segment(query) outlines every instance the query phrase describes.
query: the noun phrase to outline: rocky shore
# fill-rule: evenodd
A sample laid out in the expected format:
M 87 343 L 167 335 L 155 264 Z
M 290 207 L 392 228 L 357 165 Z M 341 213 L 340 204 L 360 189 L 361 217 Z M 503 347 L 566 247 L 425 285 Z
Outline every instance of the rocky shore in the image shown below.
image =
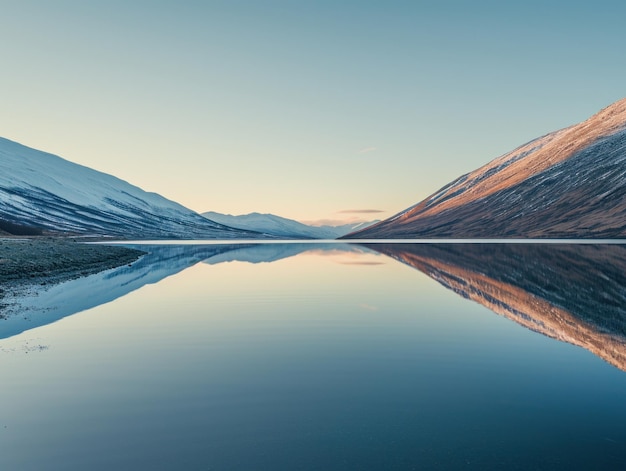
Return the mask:
M 2 299 L 9 295 L 14 295 L 24 290 L 38 286 L 45 286 L 80 277 L 90 275 L 108 269 L 131 263 L 144 254 L 140 251 L 118 246 L 84 244 L 72 239 L 43 237 L 25 238 L 0 237 L 0 317 L 2 313 Z

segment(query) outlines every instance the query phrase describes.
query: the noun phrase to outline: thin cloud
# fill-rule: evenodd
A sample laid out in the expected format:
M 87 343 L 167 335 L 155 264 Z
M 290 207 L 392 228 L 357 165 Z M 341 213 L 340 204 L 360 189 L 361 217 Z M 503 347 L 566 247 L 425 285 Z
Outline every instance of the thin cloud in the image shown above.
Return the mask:
M 368 303 L 363 303 L 359 304 L 359 307 L 365 310 L 372 311 L 378 311 L 379 308 L 377 306 L 366 304 Z
M 384 210 L 372 209 L 346 209 L 348 210 L 344 210 L 338 211 L 338 213 L 345 214 L 373 214 L 386 212 Z
M 384 262 L 368 261 L 340 261 L 339 264 L 346 265 L 360 265 L 367 266 L 382 265 L 386 264 Z
M 373 152 L 377 150 L 377 147 L 371 146 L 370 147 L 366 147 L 361 149 L 356 152 L 359 154 L 363 154 Z
M 313 226 L 340 226 L 350 224 L 357 224 L 365 222 L 369 222 L 366 219 L 354 217 L 347 217 L 349 218 L 337 219 L 331 219 L 305 220 L 298 221 L 302 223 Z
M 369 222 L 374 219 L 380 219 L 367 215 L 385 213 L 386 211 L 375 209 L 348 209 L 335 212 L 337 216 L 333 218 L 333 217 L 314 220 L 300 220 L 300 222 L 313 226 L 322 226 L 326 225 L 331 226 L 338 226 L 350 224 L 358 224 L 366 222 Z

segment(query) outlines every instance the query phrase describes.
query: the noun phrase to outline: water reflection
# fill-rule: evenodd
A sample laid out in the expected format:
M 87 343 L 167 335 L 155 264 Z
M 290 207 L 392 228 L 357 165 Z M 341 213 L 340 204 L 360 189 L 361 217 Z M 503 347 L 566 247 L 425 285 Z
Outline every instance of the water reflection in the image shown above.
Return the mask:
M 227 262 L 268 263 L 291 257 L 306 252 L 313 252 L 318 254 L 351 253 L 356 255 L 370 250 L 364 247 L 339 243 L 335 244 L 294 243 L 282 244 L 257 244 L 192 245 L 128 245 L 148 253 L 135 263 L 86 277 L 68 281 L 37 292 L 32 292 L 16 297 L 8 297 L 4 300 L 7 306 L 6 318 L 0 320 L 0 339 L 11 337 L 27 330 L 52 323 L 70 315 L 113 301 L 148 284 L 154 284 L 201 262 L 213 265 Z
M 618 364 L 623 347 L 624 250 L 620 247 L 464 245 L 376 245 L 376 251 L 353 245 L 228 245 L 146 247 L 151 253 L 132 266 L 62 285 L 32 300 L 35 313 L 30 326 L 129 294 L 121 299 L 41 329 L 0 342 L 0 404 L 10 404 L 0 416 L 0 470 L 85 469 L 93 470 L 228 469 L 375 470 L 386 469 L 549 469 L 553 470 L 624 469 L 626 458 L 626 375 L 584 351 L 532 333 L 437 285 L 431 278 L 536 330 L 563 340 L 585 342 Z M 381 252 L 422 271 L 404 266 Z
M 33 293 L 12 300 L 14 314 L 0 322 L 0 338 L 7 338 L 33 328 L 54 322 L 64 317 L 110 302 L 146 285 L 156 283 L 201 262 L 212 265 L 236 261 L 251 263 L 270 263 L 307 252 L 319 255 L 344 255 L 338 263 L 363 264 L 381 263 L 359 256 L 364 252 L 383 253 L 422 272 L 463 297 L 477 302 L 527 328 L 553 338 L 583 347 L 626 372 L 626 246 L 617 245 L 517 244 L 373 244 L 369 245 L 292 243 L 278 244 L 251 244 L 214 245 L 141 245 L 133 246 L 149 253 L 133 264 L 61 284 L 38 293 Z
M 422 272 L 463 297 L 477 302 L 523 326 L 552 338 L 583 347 L 620 369 L 626 371 L 626 247 L 618 245 L 494 244 L 375 244 L 370 247 Z

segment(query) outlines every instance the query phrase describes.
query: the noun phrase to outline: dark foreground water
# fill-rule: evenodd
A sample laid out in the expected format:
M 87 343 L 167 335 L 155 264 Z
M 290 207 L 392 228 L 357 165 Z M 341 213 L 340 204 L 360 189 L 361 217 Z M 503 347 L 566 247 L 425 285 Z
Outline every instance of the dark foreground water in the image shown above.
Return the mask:
M 132 266 L 68 283 L 20 302 L 19 315 L 0 323 L 0 470 L 403 470 L 417 469 L 536 470 L 626 470 L 626 246 L 439 244 L 350 245 L 272 244 L 256 246 L 184 246 L 150 247 L 151 254 Z

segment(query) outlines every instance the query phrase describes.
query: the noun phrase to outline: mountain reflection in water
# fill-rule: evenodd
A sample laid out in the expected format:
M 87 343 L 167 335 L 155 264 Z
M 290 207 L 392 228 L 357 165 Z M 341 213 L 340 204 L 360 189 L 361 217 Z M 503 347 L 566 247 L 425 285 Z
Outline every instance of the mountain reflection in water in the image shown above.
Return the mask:
M 523 326 L 552 338 L 583 347 L 620 369 L 626 371 L 626 246 L 618 245 L 449 243 L 394 244 L 297 243 L 250 244 L 175 245 L 132 245 L 149 253 L 133 264 L 57 285 L 38 293 L 33 293 L 13 300 L 13 312 L 18 313 L 0 321 L 0 338 L 7 338 L 33 328 L 54 322 L 64 317 L 110 302 L 146 285 L 156 283 L 201 262 L 213 265 L 235 261 L 250 263 L 269 263 L 308 252 L 323 254 L 351 253 L 350 263 L 358 265 L 360 253 L 382 253 L 418 270 L 465 298 L 475 301 Z
M 422 272 L 465 298 L 475 301 L 523 326 L 552 338 L 583 347 L 621 370 L 626 371 L 626 247 L 619 245 L 517 244 L 370 244 L 370 248 L 385 254 Z
M 250 263 L 270 263 L 306 252 L 328 253 L 351 252 L 355 254 L 372 251 L 364 247 L 340 243 L 317 244 L 313 243 L 239 244 L 124 244 L 147 253 L 131 265 L 126 265 L 89 276 L 67 281 L 39 291 L 25 293 L 5 300 L 9 311 L 0 322 L 0 339 L 11 337 L 31 329 L 55 322 L 65 317 L 111 302 L 147 285 L 154 284 L 202 262 L 211 265 L 236 261 Z

